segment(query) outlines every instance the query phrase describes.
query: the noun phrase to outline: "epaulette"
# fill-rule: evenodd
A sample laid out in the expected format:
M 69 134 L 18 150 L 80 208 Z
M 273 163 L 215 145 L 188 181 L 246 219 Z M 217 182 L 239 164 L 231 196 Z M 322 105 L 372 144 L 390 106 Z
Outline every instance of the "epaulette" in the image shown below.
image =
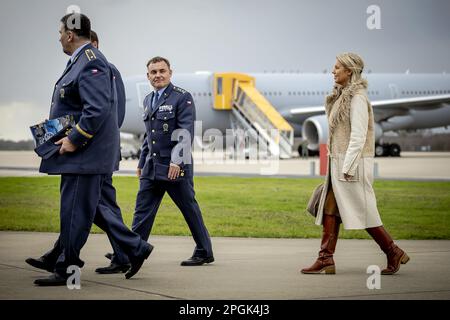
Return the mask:
M 187 92 L 187 91 L 183 89 L 176 86 L 174 86 L 173 89 L 174 90 L 183 94 Z
M 96 57 L 93 51 L 91 50 L 93 49 L 87 49 L 86 48 L 85 53 L 89 61 L 94 60 L 92 59 L 96 59 Z

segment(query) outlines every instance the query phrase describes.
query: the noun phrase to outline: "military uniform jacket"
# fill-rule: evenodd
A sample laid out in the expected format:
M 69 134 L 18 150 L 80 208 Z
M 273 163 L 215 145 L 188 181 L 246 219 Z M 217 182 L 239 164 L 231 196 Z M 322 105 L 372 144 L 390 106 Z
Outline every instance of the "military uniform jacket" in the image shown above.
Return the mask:
M 195 109 L 194 103 L 191 94 L 185 90 L 177 87 L 170 83 L 152 110 L 152 106 L 153 92 L 146 96 L 143 103 L 144 109 L 143 118 L 146 129 L 146 135 L 141 149 L 141 153 L 138 167 L 142 169 L 142 176 L 155 180 L 155 174 L 160 165 L 167 166 L 172 162 L 181 166 L 182 173 L 179 179 L 191 177 L 193 173 L 192 166 L 192 161 L 191 148 L 194 135 Z M 184 133 L 189 133 L 189 140 L 176 140 L 172 141 L 172 134 L 179 129 L 184 129 Z M 185 155 L 178 153 L 179 148 L 174 148 L 182 141 L 187 148 L 181 149 L 190 153 Z M 180 155 L 190 160 L 180 162 Z
M 40 172 L 52 174 L 104 174 L 113 172 L 117 167 L 118 160 L 120 156 L 120 142 L 117 107 L 117 92 L 110 65 L 102 53 L 89 44 L 80 51 L 71 63 L 67 66 L 62 75 L 56 83 L 53 94 L 49 119 L 57 118 L 68 114 L 73 115 L 78 124 L 72 129 L 68 136 L 71 142 L 77 146 L 77 151 L 61 155 L 57 154 L 41 162 Z

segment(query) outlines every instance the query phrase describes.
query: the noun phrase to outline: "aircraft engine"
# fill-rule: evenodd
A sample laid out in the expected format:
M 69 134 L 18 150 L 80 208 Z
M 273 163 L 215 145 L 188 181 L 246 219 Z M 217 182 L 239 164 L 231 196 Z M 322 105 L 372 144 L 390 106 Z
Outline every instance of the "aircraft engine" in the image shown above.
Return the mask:
M 317 116 L 313 116 L 306 119 L 303 124 L 302 133 L 303 138 L 308 141 L 308 149 L 316 151 L 319 150 L 319 144 L 327 144 L 328 134 L 328 121 L 326 115 L 319 115 Z
M 384 131 L 380 124 L 376 123 L 375 122 L 374 129 L 375 141 L 378 142 L 382 136 Z
M 329 133 L 328 128 L 328 123 L 326 115 L 320 115 L 318 116 L 314 116 L 306 119 L 303 124 L 302 133 L 303 138 L 307 140 L 308 144 L 308 149 L 311 151 L 319 151 L 319 145 L 327 143 Z M 383 130 L 381 126 L 377 123 L 375 123 L 374 131 L 376 144 L 375 149 L 375 156 L 400 156 L 400 146 L 397 144 L 379 144 L 378 142 L 383 134 Z

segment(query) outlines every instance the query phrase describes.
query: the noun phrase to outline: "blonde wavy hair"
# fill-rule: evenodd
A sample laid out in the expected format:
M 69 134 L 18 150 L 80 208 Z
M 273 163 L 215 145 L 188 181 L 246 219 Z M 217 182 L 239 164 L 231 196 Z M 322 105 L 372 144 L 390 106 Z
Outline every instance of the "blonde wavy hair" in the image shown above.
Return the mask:
M 346 52 L 347 53 L 342 53 L 337 56 L 336 58 L 344 67 L 345 68 L 351 71 L 352 73 L 349 83 L 350 84 L 354 83 L 362 79 L 362 72 L 364 68 L 364 62 L 362 58 L 357 54 L 356 53 Z
M 367 87 L 367 80 L 362 77 L 362 72 L 364 68 L 364 62 L 361 57 L 357 54 L 353 53 L 342 53 L 335 57 L 339 63 L 345 68 L 352 72 L 350 79 L 346 88 L 349 88 L 353 85 L 362 85 Z M 340 85 L 335 83 L 331 92 L 326 98 L 326 104 L 332 104 L 340 96 L 344 88 Z

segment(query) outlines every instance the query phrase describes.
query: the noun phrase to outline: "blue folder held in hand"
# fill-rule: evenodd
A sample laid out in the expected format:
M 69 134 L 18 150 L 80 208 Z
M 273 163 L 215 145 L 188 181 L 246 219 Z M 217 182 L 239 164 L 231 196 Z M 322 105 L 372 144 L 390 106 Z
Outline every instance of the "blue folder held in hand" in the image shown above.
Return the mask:
M 44 159 L 48 159 L 59 151 L 61 145 L 57 145 L 54 143 L 68 135 L 71 130 L 75 125 L 74 119 L 72 115 L 68 115 L 60 118 L 46 120 L 38 124 L 31 126 L 30 129 L 34 139 L 36 147 L 34 150 L 40 157 Z

